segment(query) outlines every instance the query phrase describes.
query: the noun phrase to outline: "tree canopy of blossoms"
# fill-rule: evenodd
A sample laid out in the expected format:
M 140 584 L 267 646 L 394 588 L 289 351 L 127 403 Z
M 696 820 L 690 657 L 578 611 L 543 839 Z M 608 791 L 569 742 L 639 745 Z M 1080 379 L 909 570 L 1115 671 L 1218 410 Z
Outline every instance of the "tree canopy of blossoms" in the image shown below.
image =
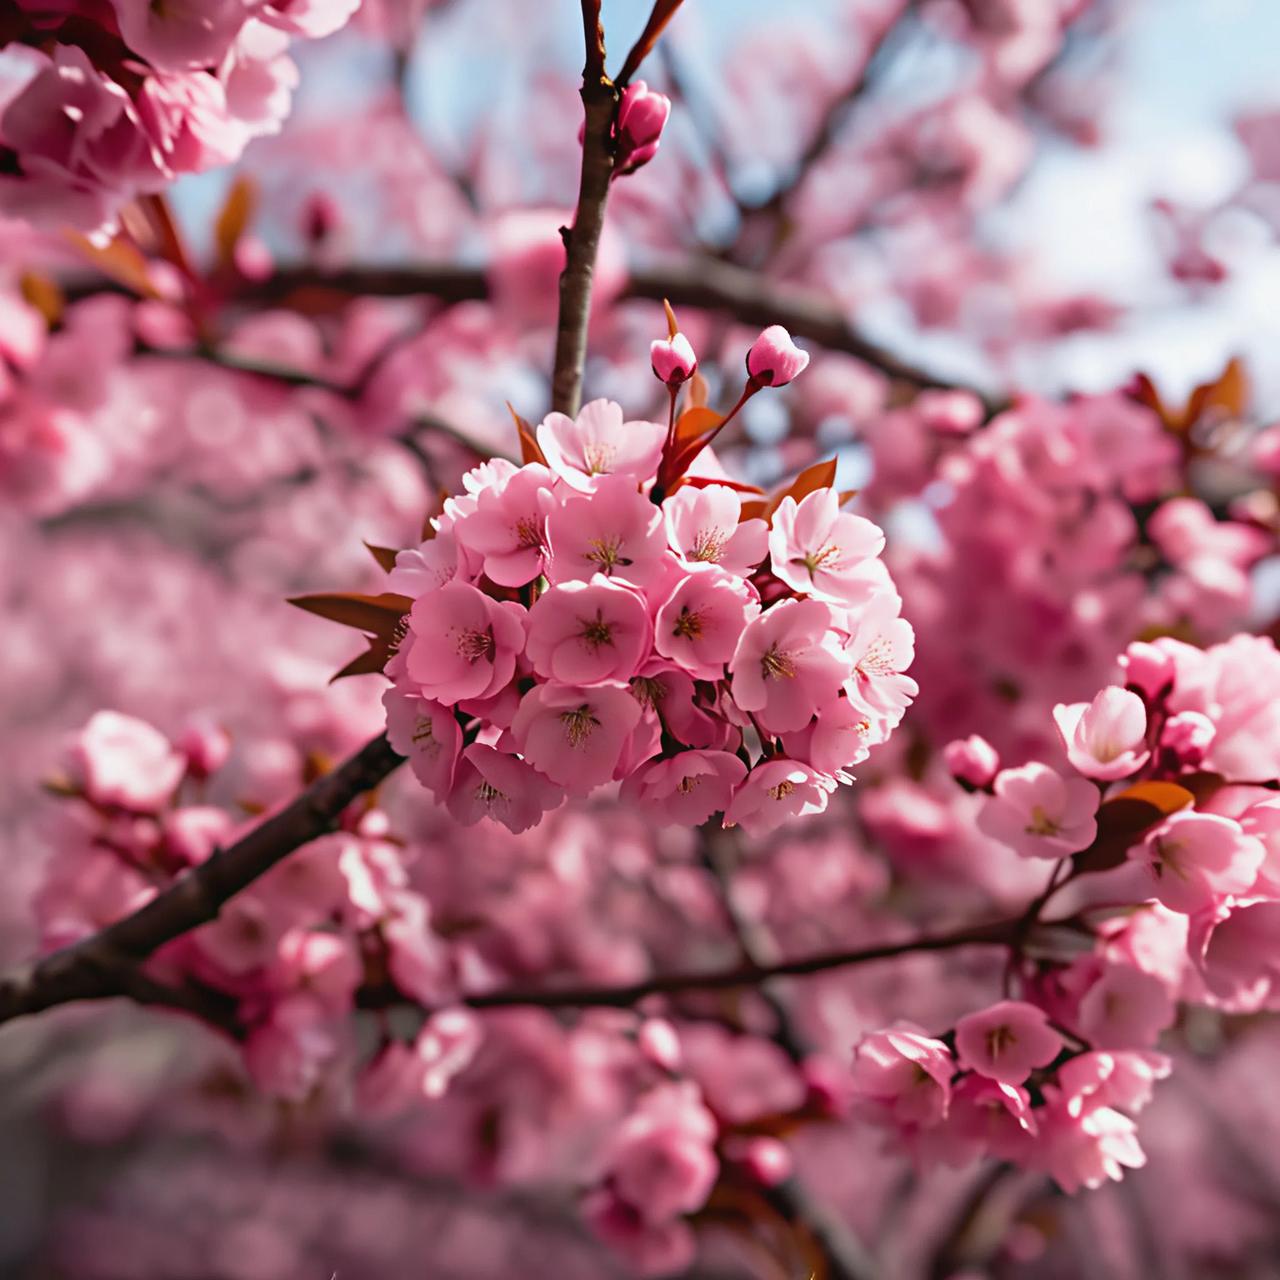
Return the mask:
M 1038 132 L 1089 147 L 1105 128 L 1105 53 L 1127 8 L 1116 0 L 839 0 L 819 22 L 779 13 L 759 24 L 665 0 L 628 19 L 581 0 L 545 40 L 515 0 L 19 0 L 0 16 L 0 559 L 7 875 L 0 1028 L 15 1183 L 49 1182 L 39 1208 L 0 1234 L 2 1265 L 72 1280 L 441 1276 L 936 1277 L 1270 1275 L 1280 1244 L 1274 1103 L 1280 1000 L 1280 435 L 1239 357 L 1180 398 L 1140 368 L 1121 387 L 1068 393 L 1026 375 L 1065 338 L 1138 323 L 1118 298 L 1048 288 L 991 226 L 1036 160 Z M 1248 175 L 1203 211 L 1158 193 L 1149 204 L 1169 285 L 1198 301 L 1230 280 L 1239 218 L 1275 233 L 1273 115 L 1251 111 L 1236 123 Z M 882 303 L 983 370 L 971 383 L 885 342 Z M 507 68 L 424 123 L 415 93 L 476 58 Z M 582 77 L 552 49 L 568 16 Z

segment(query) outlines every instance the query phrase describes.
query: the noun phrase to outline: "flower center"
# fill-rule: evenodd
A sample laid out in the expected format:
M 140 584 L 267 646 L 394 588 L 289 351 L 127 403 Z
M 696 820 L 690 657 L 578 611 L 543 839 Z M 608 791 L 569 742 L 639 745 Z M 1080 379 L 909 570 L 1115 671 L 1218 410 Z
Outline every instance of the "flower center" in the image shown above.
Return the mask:
M 891 645 L 883 638 L 878 638 L 867 650 L 857 664 L 857 669 L 861 674 L 876 675 L 893 674 L 895 669 L 892 662 Z
M 1016 1042 L 1016 1038 L 1010 1028 L 1005 1025 L 1000 1025 L 989 1030 L 986 1034 L 986 1044 L 989 1057 L 993 1062 Z
M 697 775 L 683 777 L 678 784 L 677 789 L 681 794 L 690 794 L 700 785 L 701 777 Z
M 677 637 L 691 640 L 700 637 L 703 631 L 702 612 L 692 611 L 685 605 L 675 621 L 672 634 Z
M 613 645 L 611 625 L 603 619 L 602 612 L 597 611 L 595 617 L 590 619 L 583 619 L 583 629 L 580 634 L 581 639 L 593 652 L 598 651 L 603 645 Z
M 496 807 L 507 804 L 508 797 L 486 780 L 482 780 L 475 789 L 475 797 L 487 810 L 491 811 Z
M 812 578 L 818 569 L 825 567 L 829 569 L 834 568 L 839 558 L 839 547 L 834 544 L 830 544 L 815 552 L 806 552 L 802 558 L 802 561 Z
M 796 674 L 794 664 L 789 655 L 781 651 L 776 643 L 764 653 L 760 659 L 762 678 L 766 680 L 770 679 L 793 678 Z
M 523 516 L 517 520 L 514 531 L 520 549 L 536 549 L 542 547 L 542 535 L 540 523 L 537 518 L 530 516 Z
M 610 471 L 615 457 L 614 447 L 595 443 L 583 446 L 583 458 L 586 472 L 590 475 L 599 475 Z
M 643 708 L 656 709 L 666 695 L 666 685 L 657 677 L 635 677 L 630 682 L 630 691 Z
M 603 573 L 610 574 L 616 566 L 629 566 L 634 562 L 621 554 L 623 540 L 619 535 L 607 538 L 588 538 L 589 550 L 585 558 L 598 566 Z
M 693 561 L 719 563 L 722 559 L 726 538 L 721 530 L 715 529 L 707 531 L 700 531 L 695 535 L 689 557 Z
M 787 779 L 768 789 L 768 794 L 776 801 L 780 801 L 794 792 L 796 786 L 791 780 Z
M 594 715 L 590 706 L 585 704 L 575 709 L 560 713 L 560 719 L 565 728 L 566 738 L 571 748 L 580 748 L 586 743 L 600 723 Z
M 496 648 L 491 629 L 480 630 L 476 629 L 458 631 L 456 642 L 457 653 L 472 665 L 481 660 L 492 662 Z
M 1041 805 L 1037 804 L 1032 807 L 1030 818 L 1030 822 L 1025 829 L 1027 833 L 1039 836 L 1056 836 L 1062 831 L 1059 822 L 1049 816 Z

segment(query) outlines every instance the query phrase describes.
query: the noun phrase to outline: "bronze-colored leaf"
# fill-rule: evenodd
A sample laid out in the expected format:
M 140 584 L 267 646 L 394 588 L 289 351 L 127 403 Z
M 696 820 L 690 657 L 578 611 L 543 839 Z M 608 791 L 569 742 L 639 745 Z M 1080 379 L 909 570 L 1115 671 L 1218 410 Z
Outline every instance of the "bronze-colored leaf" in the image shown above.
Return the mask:
M 395 565 L 396 558 L 399 553 L 397 549 L 371 544 L 366 540 L 363 544 L 377 563 L 385 572 L 390 573 Z
M 1188 789 L 1172 782 L 1149 781 L 1138 783 L 1104 802 L 1098 813 L 1098 833 L 1092 845 L 1073 856 L 1078 874 L 1107 870 L 1123 864 L 1129 850 L 1149 830 L 1170 815 L 1193 804 L 1195 797 Z
M 247 175 L 241 174 L 236 177 L 229 190 L 216 219 L 214 233 L 219 263 L 225 270 L 234 267 L 236 249 L 240 240 L 251 224 L 258 200 L 257 184 Z
M 773 515 L 787 497 L 791 497 L 798 503 L 811 493 L 823 488 L 831 488 L 834 483 L 837 463 L 834 456 L 829 459 L 812 465 L 801 472 L 789 486 L 774 496 L 768 504 L 766 517 L 771 521 Z
M 22 298 L 42 315 L 47 325 L 51 328 L 60 322 L 65 306 L 65 301 L 61 288 L 52 278 L 34 271 L 24 271 L 21 276 L 19 284 Z
M 378 636 L 389 637 L 393 635 L 412 606 L 411 598 L 393 593 L 370 595 L 355 593 L 317 593 L 288 599 L 288 603 L 315 615 Z
M 153 298 L 159 296 L 150 278 L 147 261 L 135 246 L 119 235 L 105 246 L 96 246 L 80 233 L 66 231 L 65 237 L 98 271 L 142 297 Z
M 520 447 L 521 465 L 533 463 L 547 465 L 545 456 L 536 440 L 536 435 L 531 425 L 508 402 L 507 407 L 516 425 Z

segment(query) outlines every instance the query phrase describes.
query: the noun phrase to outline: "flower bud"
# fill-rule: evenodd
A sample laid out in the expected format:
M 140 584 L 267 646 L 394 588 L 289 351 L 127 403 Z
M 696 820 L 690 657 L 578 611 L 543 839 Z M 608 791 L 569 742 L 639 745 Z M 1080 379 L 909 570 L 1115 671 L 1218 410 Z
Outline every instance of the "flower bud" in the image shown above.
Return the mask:
M 788 384 L 806 368 L 810 359 L 809 354 L 795 345 L 786 329 L 780 325 L 772 325 L 764 330 L 747 354 L 746 364 L 751 380 L 761 386 L 779 387 Z
M 681 1049 L 677 1033 L 670 1022 L 661 1018 L 649 1018 L 644 1021 L 637 1032 L 637 1046 L 646 1059 L 663 1070 L 675 1073 L 679 1070 L 682 1060 Z
M 683 333 L 677 333 L 667 340 L 655 340 L 651 345 L 651 366 L 656 377 L 670 388 L 678 387 L 690 378 L 697 369 L 697 358 L 690 342 Z
M 1131 643 L 1119 661 L 1127 685 L 1137 690 L 1150 703 L 1168 692 L 1175 680 L 1176 668 L 1172 654 L 1161 645 L 1138 641 Z
M 176 742 L 177 749 L 186 757 L 188 775 L 198 780 L 204 780 L 222 768 L 230 753 L 231 743 L 230 736 L 223 727 L 206 717 L 193 717 L 184 727 Z
M 725 1143 L 725 1154 L 756 1183 L 765 1187 L 774 1187 L 785 1181 L 793 1172 L 793 1162 L 789 1148 L 780 1140 L 767 1136 L 734 1136 Z
M 1172 716 L 1167 720 L 1161 732 L 1159 747 L 1161 762 L 1164 767 L 1177 771 L 1197 768 L 1204 762 L 1216 734 L 1214 723 L 1204 714 L 1193 711 L 1183 711 Z
M 661 134 L 671 111 L 671 99 L 660 93 L 650 91 L 645 81 L 635 81 L 624 90 L 617 115 L 616 132 L 618 142 L 617 173 L 632 173 L 656 155 Z
M 944 748 L 943 757 L 948 769 L 957 782 L 969 789 L 987 791 L 1000 768 L 1000 758 L 994 747 L 982 737 L 976 734 L 964 739 L 953 740 Z

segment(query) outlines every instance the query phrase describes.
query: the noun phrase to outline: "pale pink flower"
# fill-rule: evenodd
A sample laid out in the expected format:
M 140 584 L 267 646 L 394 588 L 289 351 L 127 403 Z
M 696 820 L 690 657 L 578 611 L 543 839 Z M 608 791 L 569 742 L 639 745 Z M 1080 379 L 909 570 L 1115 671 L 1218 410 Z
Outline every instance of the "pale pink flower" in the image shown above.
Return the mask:
M 979 1075 L 964 1075 L 952 1088 L 950 1112 L 945 1132 L 939 1135 L 937 1154 L 948 1163 L 958 1167 L 983 1154 L 1017 1162 L 1026 1157 L 1029 1139 L 1037 1133 L 1038 1128 L 1028 1092 L 1023 1088 Z
M 496 693 L 513 678 L 517 656 L 525 646 L 525 610 L 518 604 L 493 600 L 474 587 L 459 581 L 452 581 L 418 598 L 408 616 L 412 645 L 407 654 L 406 673 L 423 697 L 451 706 L 464 698 L 484 698 Z
M 1176 1015 L 1176 1004 L 1167 984 L 1158 977 L 1127 964 L 1109 964 L 1081 999 L 1078 1015 L 1079 1029 L 1086 1039 L 1097 1049 L 1144 1049 L 1155 1043 L 1160 1032 L 1172 1024 Z
M 751 835 L 765 835 L 789 819 L 824 812 L 837 781 L 793 760 L 777 758 L 757 763 L 737 789 L 724 817 L 725 827 L 740 825 Z
M 547 516 L 547 535 L 551 553 L 547 565 L 547 575 L 553 583 L 591 579 L 596 573 L 642 587 L 661 574 L 667 555 L 659 508 L 638 492 L 633 481 L 624 476 L 601 476 L 594 493 L 572 496 Z
M 733 657 L 747 623 L 761 612 L 759 604 L 742 582 L 716 570 L 685 575 L 657 610 L 654 619 L 654 647 L 660 655 L 669 659 L 697 679 L 715 681 L 723 678 L 725 666 Z
M 840 498 L 834 489 L 824 488 L 813 491 L 799 503 L 788 495 L 774 513 L 769 538 L 770 562 L 772 573 L 795 591 L 837 604 L 857 606 L 866 602 L 883 580 L 871 566 L 884 548 L 884 532 L 868 519 L 840 511 Z
M 1034 1069 L 1045 1066 L 1056 1057 L 1062 1046 L 1061 1036 L 1049 1026 L 1046 1012 L 1027 1002 L 1007 1000 L 963 1017 L 956 1023 L 955 1038 L 957 1056 L 962 1067 L 1006 1084 L 1021 1085 Z
M 1145 764 L 1150 754 L 1146 744 L 1147 714 L 1142 699 L 1129 690 L 1109 685 L 1096 695 L 1091 703 L 1059 704 L 1054 708 L 1054 720 L 1071 764 L 1085 776 L 1105 781 L 1130 776 Z
M 483 1032 L 480 1022 L 469 1009 L 459 1007 L 439 1010 L 431 1015 L 423 1025 L 414 1042 L 414 1052 L 423 1067 L 421 1090 L 427 1098 L 438 1098 L 444 1095 L 453 1079 L 469 1066 L 481 1044 Z
M 1280 899 L 1280 798 L 1260 801 L 1251 805 L 1241 813 L 1239 819 L 1242 829 L 1249 835 L 1259 840 L 1264 848 L 1264 860 L 1255 883 L 1250 890 L 1252 896 L 1265 896 Z
M 267 136 L 278 133 L 292 106 L 292 93 L 299 83 L 298 67 L 287 55 L 290 39 L 288 33 L 252 18 L 242 29 L 218 69 L 218 78 L 225 92 L 228 111 L 242 129 L 246 138 Z
M 143 721 L 106 709 L 95 713 L 69 743 L 61 763 L 68 782 L 96 806 L 117 807 L 141 813 L 158 811 L 171 799 L 185 773 L 186 761 L 163 734 Z
M 1174 772 L 1194 770 L 1202 765 L 1209 754 L 1217 729 L 1207 715 L 1194 711 L 1182 711 L 1168 717 L 1160 732 L 1158 758 L 1162 767 Z
M 125 41 L 134 53 L 160 71 L 199 70 L 219 63 L 246 21 L 253 15 L 253 5 L 246 0 L 194 0 L 158 5 L 148 0 L 111 0 Z
M 849 699 L 872 722 L 872 742 L 886 741 L 919 691 L 916 681 L 903 673 L 914 659 L 914 632 L 909 622 L 900 617 L 901 600 L 895 592 L 883 591 L 875 593 L 862 610 L 848 612 L 845 625 L 851 632 L 844 651 L 853 663 L 853 672 L 845 687 Z
M 1120 1051 L 1116 1052 L 1091 1052 L 1078 1055 L 1065 1062 L 1057 1071 L 1057 1084 L 1069 1115 L 1079 1116 L 1100 1106 L 1118 1109 L 1133 1114 L 1140 1112 L 1151 1100 L 1156 1082 L 1169 1076 L 1172 1069 L 1171 1060 L 1164 1054 L 1153 1052 Z
M 652 480 L 656 475 L 666 437 L 666 428 L 663 424 L 641 421 L 624 422 L 622 408 L 614 402 L 601 399 L 584 405 L 575 421 L 560 413 L 550 413 L 537 429 L 537 441 L 551 469 L 574 489 L 589 493 L 596 489 L 602 476 L 613 475 L 630 477 L 633 489 Z
M 834 701 L 851 671 L 851 663 L 831 628 L 832 616 L 828 606 L 817 600 L 788 600 L 776 604 L 748 623 L 731 661 L 732 695 L 739 709 L 756 714 L 766 729 L 778 733 L 802 729 L 820 708 Z
M 865 759 L 873 742 L 873 725 L 865 712 L 845 696 L 821 706 L 811 728 L 794 735 L 784 735 L 784 745 L 791 758 L 803 758 L 820 772 L 836 776 Z
M 188 775 L 196 779 L 205 780 L 222 768 L 230 756 L 231 748 L 231 737 L 225 728 L 207 716 L 199 715 L 188 719 L 177 739 L 175 744 L 186 758 Z
M 193 866 L 203 862 L 219 847 L 231 842 L 235 825 L 231 816 L 225 810 L 210 806 L 189 806 L 162 814 L 160 819 L 166 857 L 182 864 Z
M 360 6 L 360 0 L 271 0 L 256 12 L 262 21 L 299 36 L 310 38 L 321 38 L 340 30 Z
M 787 330 L 783 326 L 775 324 L 766 328 L 748 351 L 746 365 L 751 379 L 760 385 L 778 387 L 788 384 L 809 365 L 810 354 L 796 346 Z
M 624 682 L 632 678 L 649 652 L 652 630 L 647 609 L 640 595 L 597 574 L 591 582 L 564 582 L 544 592 L 529 611 L 526 655 L 540 676 L 566 684 L 591 685 L 605 681 Z
M 305 993 L 290 996 L 274 1005 L 267 1016 L 250 1031 L 243 1046 L 245 1064 L 255 1085 L 266 1094 L 294 1102 L 302 1102 L 319 1084 L 325 1067 L 337 1056 L 339 1046 L 328 1015 L 320 1003 Z
M 477 495 L 476 510 L 457 524 L 457 538 L 481 560 L 484 572 L 495 584 L 511 587 L 523 586 L 543 574 L 546 551 L 545 515 L 556 503 L 550 492 L 554 481 L 553 473 L 539 464 L 530 464 L 521 468 L 500 487 L 486 488 Z
M 463 749 L 446 807 L 456 820 L 465 825 L 473 824 L 483 818 L 491 818 L 517 834 L 536 826 L 546 812 L 556 809 L 563 801 L 565 792 L 529 764 L 513 755 L 476 743 Z
M 414 598 L 441 587 L 455 578 L 459 571 L 459 549 L 453 532 L 440 532 L 432 539 L 422 542 L 418 548 L 399 551 L 387 581 L 388 591 Z
M 640 808 L 660 825 L 699 826 L 713 814 L 727 810 L 735 788 L 746 778 L 747 769 L 739 757 L 728 752 L 691 750 L 644 764 L 626 778 L 621 789 L 621 798 Z
M 1280 990 L 1280 902 L 1256 900 L 1238 902 L 1228 899 L 1217 902 L 1211 910 L 1201 912 L 1191 918 L 1187 949 L 1208 990 L 1219 1004 L 1231 1011 L 1250 1013 L 1262 1008 L 1275 1007 Z
M 991 785 L 1000 767 L 1000 757 L 994 747 L 982 737 L 976 734 L 964 739 L 953 740 L 944 748 L 943 757 L 949 771 L 959 782 L 977 790 L 984 790 Z
M 200 171 L 232 162 L 239 157 L 250 137 L 248 130 L 230 115 L 223 84 L 205 71 L 153 74 L 147 78 L 138 97 L 137 108 L 144 127 L 162 155 L 165 168 L 173 174 Z
M 419 698 L 394 687 L 385 692 L 382 700 L 387 716 L 387 731 L 392 747 L 407 758 L 415 777 L 439 799 L 445 798 L 452 787 L 454 772 L 462 743 L 461 729 L 452 711 L 438 703 Z
M 864 1036 L 855 1049 L 852 1071 L 853 1095 L 874 1119 L 884 1120 L 902 1129 L 928 1127 L 941 1123 L 947 1116 L 951 1095 L 951 1078 L 956 1068 L 947 1046 L 908 1023 L 903 1023 Z
M 1021 767 L 1003 770 L 995 777 L 992 795 L 985 800 L 977 820 L 979 830 L 1025 857 L 1061 858 L 1086 848 L 1096 839 L 1097 827 L 1095 816 L 1099 802 L 1098 788 L 1084 779 L 1063 777 L 1043 763 L 1033 762 Z
M 656 377 L 670 388 L 679 387 L 693 375 L 697 368 L 697 357 L 689 340 L 683 333 L 677 332 L 672 338 L 653 340 L 650 348 L 651 366 Z
M 1221 897 L 1243 894 L 1251 887 L 1266 857 L 1262 842 L 1245 833 L 1238 822 L 1222 816 L 1185 810 L 1173 814 L 1147 835 L 1143 842 L 1130 850 L 1129 856 L 1143 864 L 1151 875 L 1154 896 L 1169 909 L 1190 915 L 1211 906 Z
M 1132 1119 L 1109 1107 L 1097 1107 L 1082 1115 L 1072 1115 L 1066 1106 L 1050 1106 L 1040 1109 L 1037 1140 L 1031 1152 L 1031 1164 L 1046 1171 L 1064 1192 L 1073 1193 L 1083 1186 L 1094 1190 L 1110 1180 L 1121 1181 L 1125 1168 L 1142 1168 L 1147 1160 L 1137 1140 L 1137 1126 Z
M 741 496 L 727 485 L 711 484 L 704 486 L 684 485 L 662 503 L 662 509 L 669 546 L 688 566 L 716 565 L 725 570 L 745 577 L 760 564 L 768 551 L 768 525 L 761 519 L 740 520 Z
M 612 1139 L 605 1158 L 611 1184 L 621 1198 L 649 1221 L 657 1222 L 693 1212 L 703 1205 L 715 1182 L 719 1168 L 714 1149 L 718 1126 L 704 1104 L 696 1085 L 688 1080 L 660 1084 L 641 1097 Z
M 513 721 L 512 732 L 525 760 L 572 794 L 584 795 L 612 778 L 629 735 L 640 721 L 641 708 L 627 689 L 610 686 L 585 687 L 551 684 L 538 686 L 525 695 Z

